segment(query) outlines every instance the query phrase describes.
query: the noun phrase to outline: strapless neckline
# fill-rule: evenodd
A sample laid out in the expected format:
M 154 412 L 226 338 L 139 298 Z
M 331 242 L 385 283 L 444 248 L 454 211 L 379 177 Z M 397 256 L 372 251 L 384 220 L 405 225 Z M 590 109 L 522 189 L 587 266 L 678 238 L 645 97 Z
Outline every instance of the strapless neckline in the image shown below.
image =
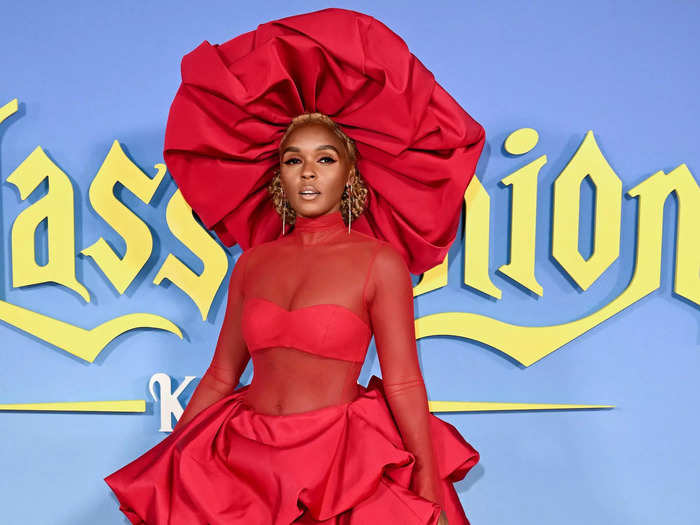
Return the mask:
M 271 300 L 257 296 L 248 296 L 243 299 L 242 327 L 243 337 L 254 361 L 256 351 L 275 347 L 290 348 L 323 357 L 363 363 L 373 334 L 370 325 L 357 314 L 343 305 L 331 303 L 319 303 L 291 309 L 286 308 Z
M 371 331 L 371 327 L 365 320 L 352 310 L 343 305 L 332 303 L 319 303 L 290 309 L 282 306 L 275 302 L 261 297 L 247 297 L 244 299 L 244 303 L 250 301 L 262 301 L 274 306 L 286 312 L 292 312 L 321 307 L 329 307 L 338 308 L 346 312 L 347 312 L 365 325 L 369 331 Z

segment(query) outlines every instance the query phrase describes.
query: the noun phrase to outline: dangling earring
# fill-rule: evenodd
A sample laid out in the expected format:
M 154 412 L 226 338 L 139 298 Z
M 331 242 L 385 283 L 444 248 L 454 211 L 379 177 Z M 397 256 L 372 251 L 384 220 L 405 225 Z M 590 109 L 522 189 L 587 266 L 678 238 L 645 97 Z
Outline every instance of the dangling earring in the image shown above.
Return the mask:
M 352 187 L 349 183 L 348 185 L 347 183 L 346 188 L 348 196 L 348 234 L 349 236 L 351 230 L 352 212 Z
M 286 222 L 286 215 L 287 203 L 285 194 L 284 189 L 282 186 L 283 209 L 282 207 L 282 237 L 286 234 L 285 230 Z

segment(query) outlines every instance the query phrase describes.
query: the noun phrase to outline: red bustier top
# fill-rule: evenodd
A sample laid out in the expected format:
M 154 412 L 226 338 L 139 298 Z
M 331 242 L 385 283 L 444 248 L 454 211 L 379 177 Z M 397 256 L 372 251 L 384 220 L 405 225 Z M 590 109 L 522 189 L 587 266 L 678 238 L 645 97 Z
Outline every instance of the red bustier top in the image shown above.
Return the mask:
M 249 297 L 244 300 L 242 323 L 243 336 L 250 352 L 277 347 L 293 348 L 321 356 L 362 363 L 372 336 L 371 328 L 365 321 L 351 310 L 341 305 L 326 303 L 316 304 L 290 310 L 283 307 L 272 301 L 259 297 Z
M 230 280 L 227 308 L 213 359 L 187 406 L 176 431 L 207 406 L 234 391 L 248 362 L 252 357 L 254 375 L 245 397 L 246 403 L 261 413 L 280 414 L 300 412 L 352 401 L 358 393 L 357 382 L 371 339 L 374 334 L 385 394 L 405 445 L 416 457 L 413 488 L 419 495 L 441 504 L 442 495 L 429 430 L 429 408 L 416 350 L 412 284 L 406 261 L 389 243 L 355 231 L 349 233 L 339 211 L 315 218 L 297 217 L 295 227 L 284 237 L 258 245 L 243 252 L 235 266 Z

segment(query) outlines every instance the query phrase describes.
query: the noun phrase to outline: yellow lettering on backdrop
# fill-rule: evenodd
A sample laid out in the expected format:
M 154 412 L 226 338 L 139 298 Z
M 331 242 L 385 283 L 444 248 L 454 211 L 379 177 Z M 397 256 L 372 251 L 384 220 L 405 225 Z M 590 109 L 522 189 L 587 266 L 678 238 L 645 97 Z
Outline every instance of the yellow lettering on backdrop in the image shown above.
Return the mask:
M 37 147 L 10 175 L 7 180 L 18 188 L 22 200 L 26 199 L 42 181 L 48 178 L 48 190 L 46 195 L 19 214 L 13 223 L 11 230 L 13 287 L 46 282 L 55 282 L 79 293 L 86 301 L 90 300 L 89 292 L 75 277 L 74 207 L 72 185 L 66 174 L 51 161 L 41 147 Z M 138 328 L 153 328 L 168 331 L 182 338 L 182 334 L 178 327 L 163 317 L 147 313 L 133 313 L 109 320 L 91 329 L 85 329 L 34 311 L 0 300 L 0 321 L 18 329 L 86 361 L 93 362 L 109 342 L 126 331 Z M 48 252 L 48 263 L 41 267 L 36 263 L 35 230 L 43 220 L 47 220 Z M 18 105 L 16 99 L 0 108 L 0 123 L 18 110 Z
M 18 99 L 15 98 L 1 107 L 0 108 L 0 124 L 9 117 L 18 111 Z
M 553 226 L 552 239 L 552 255 L 583 291 L 587 290 L 619 256 L 621 226 L 622 182 L 610 166 L 598 147 L 592 131 L 588 131 L 581 145 L 571 160 L 554 182 Z M 596 188 L 595 201 L 594 250 L 586 261 L 579 251 L 580 188 L 583 181 L 588 176 Z
M 447 285 L 448 279 L 448 261 L 449 257 L 447 254 L 442 263 L 423 273 L 421 279 L 417 285 L 413 287 L 413 296 L 415 297 L 421 294 L 438 289 Z
M 197 223 L 189 206 L 178 189 L 171 198 L 166 209 L 166 217 L 167 223 L 173 235 L 202 260 L 204 267 L 202 273 L 198 275 L 191 270 L 173 254 L 169 254 L 152 282 L 158 286 L 165 277 L 187 294 L 197 306 L 204 320 L 206 320 L 212 301 L 228 270 L 228 260 L 224 251 L 218 243 Z
M 0 300 L 0 320 L 88 362 L 93 362 L 109 342 L 126 331 L 139 328 L 151 328 L 163 330 L 173 333 L 182 339 L 182 334 L 178 327 L 169 320 L 158 315 L 146 313 L 136 313 L 124 315 L 107 321 L 89 330 L 53 318 Z
M 54 282 L 75 291 L 86 301 L 90 302 L 90 293 L 77 279 L 75 273 L 75 243 L 73 187 L 67 175 L 50 160 L 41 147 L 37 147 L 9 176 L 6 180 L 18 188 L 22 200 L 26 199 L 38 186 L 43 180 L 48 179 L 48 190 L 46 195 L 21 212 L 14 221 L 11 232 L 13 288 L 41 283 Z M 35 232 L 40 223 L 47 220 L 48 262 L 44 265 L 37 264 L 36 259 Z
M 116 254 L 103 237 L 80 252 L 92 258 L 118 292 L 122 295 L 147 262 L 152 252 L 153 242 L 149 227 L 114 195 L 114 187 L 119 182 L 146 204 L 150 202 L 166 172 L 165 164 L 156 164 L 156 175 L 151 179 L 126 156 L 119 143 L 115 140 L 108 154 L 89 188 L 89 199 L 95 211 L 125 240 L 126 248 L 123 258 Z
M 431 412 L 472 412 L 495 411 L 523 411 L 546 410 L 568 410 L 591 409 L 614 408 L 614 405 L 578 404 L 525 403 L 501 402 L 456 401 L 429 401 L 429 408 Z
M 489 266 L 490 197 L 475 174 L 464 195 L 465 207 L 465 221 L 464 225 L 465 235 L 464 283 L 481 292 L 500 299 L 501 295 L 501 290 L 494 286 L 488 274 Z M 413 289 L 413 297 L 446 286 L 448 282 L 448 255 L 442 263 L 425 272 L 420 281 Z
M 535 252 L 537 191 L 538 175 L 541 169 L 547 161 L 547 156 L 543 155 L 501 180 L 502 185 L 512 185 L 511 232 L 509 262 L 499 267 L 498 271 L 540 296 L 544 295 L 542 287 L 537 281 L 535 275 Z
M 700 221 L 700 189 L 686 165 L 680 166 L 667 175 L 660 171 L 627 192 L 638 199 L 638 231 L 634 275 L 624 292 L 595 313 L 564 324 L 531 327 L 515 325 L 473 313 L 445 312 L 416 319 L 416 338 L 434 335 L 450 335 L 480 341 L 503 352 L 528 366 L 660 287 L 660 275 L 664 204 L 672 191 L 679 200 L 676 248 L 675 292 L 700 305 L 700 245 L 694 238 L 694 228 Z M 587 133 L 579 149 L 554 183 L 553 256 L 583 290 L 589 287 L 619 255 L 622 184 L 597 147 L 592 131 Z M 65 286 L 90 301 L 89 293 L 75 277 L 73 190 L 70 180 L 39 147 L 7 178 L 18 188 L 23 201 L 48 177 L 48 193 L 19 214 L 12 225 L 12 258 L 14 287 L 51 281 Z M 128 159 L 116 140 L 90 187 L 90 200 L 97 213 L 126 240 L 127 251 L 120 259 L 102 238 L 82 252 L 93 258 L 118 291 L 123 294 L 151 255 L 152 239 L 148 226 L 113 195 L 118 181 L 145 203 L 149 203 L 165 175 L 165 167 L 159 163 L 153 180 Z M 222 248 L 195 220 L 191 210 L 178 190 L 169 201 L 165 214 L 170 231 L 205 264 L 199 275 L 170 253 L 152 281 L 157 285 L 167 278 L 191 297 L 205 321 L 214 297 L 227 272 L 228 260 Z M 177 326 L 161 316 L 139 313 L 122 316 L 87 330 L 0 300 L 0 320 L 91 363 L 111 340 L 127 330 L 143 327 L 159 328 L 182 336 Z M 500 181 L 512 187 L 511 233 L 509 262 L 498 271 L 540 296 L 544 292 L 535 277 L 535 256 L 537 179 L 548 158 L 544 154 Z M 465 244 L 464 283 L 497 299 L 502 293 L 489 279 L 489 249 L 490 197 L 476 176 L 465 192 Z M 596 187 L 596 217 L 593 252 L 587 261 L 578 252 L 580 185 L 589 176 Z M 438 266 L 425 273 L 414 291 L 414 296 L 447 285 L 448 257 Z M 505 150 L 515 154 L 527 153 L 537 144 L 537 133 L 529 128 L 512 133 Z M 43 266 L 36 265 L 34 236 L 37 227 L 45 219 L 48 225 L 49 262 Z M 0 122 L 17 111 L 16 99 L 0 108 Z
M 668 174 L 659 171 L 628 191 L 628 195 L 639 198 L 639 209 L 637 266 L 629 289 L 634 287 L 637 296 L 643 296 L 657 289 L 660 285 L 662 240 L 664 215 L 663 210 L 666 201 L 671 192 L 675 192 L 678 199 L 677 211 L 675 276 L 674 291 L 679 295 L 695 303 L 700 305 L 700 244 L 697 237 L 697 229 L 700 224 L 700 188 L 686 165 L 682 164 Z
M 539 140 L 539 135 L 537 131 L 531 128 L 521 128 L 511 133 L 506 139 L 504 143 L 504 148 L 510 155 L 523 155 L 534 149 Z
M 464 283 L 475 289 L 498 299 L 502 296 L 501 290 L 494 285 L 489 277 L 490 231 L 490 197 L 478 178 L 474 176 L 468 186 L 464 196 L 465 205 L 464 276 Z
M 146 413 L 146 404 L 145 400 L 120 400 L 118 401 L 94 401 L 60 402 L 20 403 L 4 404 L 0 404 L 0 411 L 28 411 L 51 412 L 96 412 L 119 413 Z
M 450 312 L 429 315 L 416 319 L 416 337 L 420 338 L 435 335 L 451 335 L 481 342 L 501 351 L 527 366 L 532 364 L 654 291 L 660 286 L 660 278 L 664 204 L 671 191 L 675 192 L 679 199 L 676 247 L 676 273 L 675 292 L 700 305 L 700 284 L 697 279 L 700 268 L 700 248 L 694 235 L 696 226 L 700 223 L 700 188 L 684 163 L 667 175 L 660 171 L 628 191 L 629 196 L 638 197 L 638 230 L 634 274 L 626 289 L 617 297 L 596 312 L 569 323 L 546 326 L 519 326 L 472 313 Z

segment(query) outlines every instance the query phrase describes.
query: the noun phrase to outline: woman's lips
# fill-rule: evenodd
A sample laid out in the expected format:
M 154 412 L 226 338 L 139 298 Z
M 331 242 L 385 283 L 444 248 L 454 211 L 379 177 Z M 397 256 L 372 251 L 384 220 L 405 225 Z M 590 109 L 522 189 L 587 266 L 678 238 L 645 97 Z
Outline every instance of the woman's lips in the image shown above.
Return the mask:
M 302 199 L 307 200 L 312 200 L 319 196 L 320 192 L 316 189 L 312 187 L 305 187 L 300 190 L 299 194 Z
M 307 193 L 301 192 L 300 193 L 300 197 L 305 200 L 312 200 L 316 198 L 320 195 L 320 192 Z

